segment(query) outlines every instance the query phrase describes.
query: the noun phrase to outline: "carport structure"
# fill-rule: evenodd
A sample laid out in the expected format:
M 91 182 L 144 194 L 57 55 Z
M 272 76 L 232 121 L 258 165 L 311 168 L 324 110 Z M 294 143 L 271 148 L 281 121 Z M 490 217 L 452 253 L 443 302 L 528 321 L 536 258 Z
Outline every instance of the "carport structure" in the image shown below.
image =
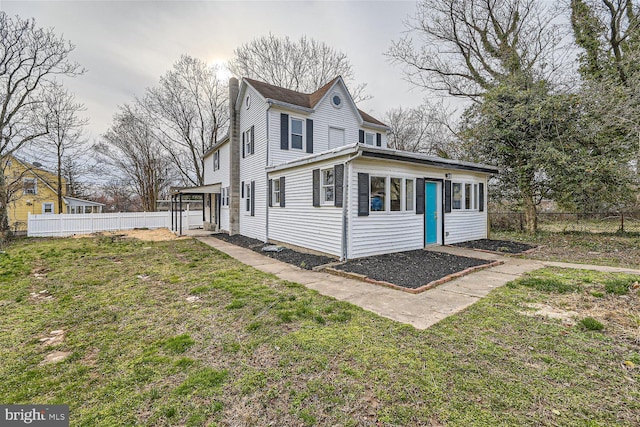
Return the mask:
M 220 224 L 221 188 L 221 184 L 213 184 L 195 187 L 187 187 L 177 188 L 172 192 L 171 197 L 170 209 L 171 215 L 171 230 L 181 235 L 183 234 L 183 225 L 181 212 L 183 212 L 183 195 L 201 195 L 203 204 L 202 217 L 205 228 L 208 226 L 214 229 L 218 229 Z M 208 222 L 207 219 L 207 212 L 208 214 Z

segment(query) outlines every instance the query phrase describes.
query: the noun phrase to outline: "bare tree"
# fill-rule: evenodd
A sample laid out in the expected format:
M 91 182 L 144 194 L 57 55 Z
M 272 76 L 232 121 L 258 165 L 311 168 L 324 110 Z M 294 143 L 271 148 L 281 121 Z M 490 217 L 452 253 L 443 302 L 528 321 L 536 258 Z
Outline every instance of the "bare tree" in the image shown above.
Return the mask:
M 202 185 L 204 181 L 204 165 L 203 154 L 209 147 L 213 146 L 228 126 L 228 97 L 227 82 L 220 81 L 217 76 L 217 69 L 206 65 L 202 60 L 183 55 L 180 60 L 160 80 L 159 86 L 147 89 L 146 96 L 142 99 L 137 100 L 140 111 L 144 113 L 149 123 L 153 123 L 154 132 L 159 135 L 157 139 L 172 159 L 186 184 Z
M 425 101 L 422 105 L 412 108 L 406 108 L 400 107 L 391 109 L 385 113 L 385 121 L 391 129 L 388 135 L 388 145 L 392 148 L 406 151 L 419 152 L 446 158 L 458 158 L 462 155 L 453 124 L 451 122 L 453 114 L 442 102 L 436 103 Z
M 84 72 L 77 63 L 70 61 L 68 57 L 75 47 L 54 34 L 53 30 L 38 28 L 33 19 L 24 20 L 17 16 L 12 18 L 4 12 L 0 13 L 0 160 L 6 160 L 8 156 L 14 153 L 26 144 L 48 133 L 46 116 L 43 112 L 43 95 L 52 78 L 57 75 L 75 76 Z M 4 238 L 8 229 L 7 205 L 8 201 L 7 185 L 3 173 L 0 177 L 0 244 Z
M 101 156 L 105 163 L 114 168 L 116 177 L 128 177 L 125 181 L 139 197 L 144 211 L 155 211 L 158 195 L 171 185 L 172 159 L 166 155 L 153 132 L 150 125 L 140 113 L 125 105 L 115 117 L 111 127 L 103 137 L 101 142 L 95 145 L 95 149 Z
M 234 58 L 227 64 L 230 70 L 235 76 L 251 78 L 282 87 L 304 93 L 312 93 L 334 78 L 340 75 L 348 86 L 354 101 L 359 102 L 371 98 L 364 93 L 367 84 L 355 84 L 353 68 L 346 54 L 333 48 L 322 42 L 304 37 L 294 41 L 287 37 L 278 37 L 271 34 L 250 41 L 234 50 Z
M 387 54 L 392 61 L 403 66 L 406 78 L 413 84 L 431 90 L 445 92 L 449 95 L 469 98 L 476 100 L 486 91 L 499 83 L 507 81 L 513 84 L 514 78 L 521 79 L 520 84 L 529 84 L 531 80 L 544 78 L 555 73 L 560 65 L 556 49 L 560 42 L 560 33 L 553 21 L 555 17 L 539 0 L 420 0 L 415 18 L 406 23 L 409 31 L 405 37 L 393 43 Z
M 57 83 L 53 83 L 44 97 L 44 108 L 47 115 L 48 127 L 49 132 L 44 137 L 44 150 L 52 152 L 56 159 L 58 214 L 63 212 L 63 163 L 65 157 L 72 150 L 76 149 L 83 143 L 81 139 L 83 130 L 89 119 L 79 117 L 78 113 L 86 110 L 84 105 L 75 101 L 75 96 Z

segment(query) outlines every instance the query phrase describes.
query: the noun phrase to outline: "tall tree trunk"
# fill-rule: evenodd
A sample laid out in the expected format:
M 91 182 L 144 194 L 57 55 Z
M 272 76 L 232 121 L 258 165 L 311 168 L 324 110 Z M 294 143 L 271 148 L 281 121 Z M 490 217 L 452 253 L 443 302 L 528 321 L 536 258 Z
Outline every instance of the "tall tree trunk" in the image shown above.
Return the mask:
M 8 191 L 4 174 L 4 171 L 0 170 L 0 248 L 2 247 L 10 235 L 10 230 L 8 220 Z
M 537 209 L 534 198 L 533 192 L 527 185 L 527 188 L 523 189 L 522 194 L 524 212 L 525 224 L 525 230 L 529 233 L 533 234 L 537 232 Z

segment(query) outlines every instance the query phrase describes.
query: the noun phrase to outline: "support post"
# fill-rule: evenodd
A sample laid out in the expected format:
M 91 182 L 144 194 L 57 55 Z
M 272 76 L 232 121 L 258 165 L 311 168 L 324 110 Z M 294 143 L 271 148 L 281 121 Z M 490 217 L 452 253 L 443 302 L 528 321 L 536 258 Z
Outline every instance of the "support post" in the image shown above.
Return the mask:
M 180 193 L 179 196 L 179 235 L 182 235 L 182 231 L 183 215 L 182 194 L 183 193 Z

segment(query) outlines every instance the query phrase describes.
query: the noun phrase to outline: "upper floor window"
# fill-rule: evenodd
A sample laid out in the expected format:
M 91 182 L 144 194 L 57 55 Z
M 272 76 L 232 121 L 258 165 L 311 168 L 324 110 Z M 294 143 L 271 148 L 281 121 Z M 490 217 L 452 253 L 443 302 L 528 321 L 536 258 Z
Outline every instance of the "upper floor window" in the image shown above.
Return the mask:
M 23 181 L 23 193 L 26 194 L 37 194 L 37 183 L 35 178 L 24 178 Z
M 291 148 L 296 149 L 303 150 L 303 119 L 291 118 Z
M 334 168 L 326 169 L 321 171 L 321 193 L 322 191 L 321 200 L 321 204 L 334 205 Z
M 220 153 L 221 152 L 217 151 L 213 154 L 213 170 L 215 171 L 219 170 L 220 166 L 219 160 L 220 161 L 219 156 L 220 158 Z
M 252 126 L 244 132 L 242 137 L 243 143 L 243 158 L 249 155 L 254 154 L 254 126 Z
M 374 146 L 376 143 L 376 135 L 375 133 L 365 132 L 365 144 Z
M 341 97 L 336 93 L 337 94 L 333 94 L 331 98 L 332 105 L 336 108 L 341 108 L 343 104 Z

